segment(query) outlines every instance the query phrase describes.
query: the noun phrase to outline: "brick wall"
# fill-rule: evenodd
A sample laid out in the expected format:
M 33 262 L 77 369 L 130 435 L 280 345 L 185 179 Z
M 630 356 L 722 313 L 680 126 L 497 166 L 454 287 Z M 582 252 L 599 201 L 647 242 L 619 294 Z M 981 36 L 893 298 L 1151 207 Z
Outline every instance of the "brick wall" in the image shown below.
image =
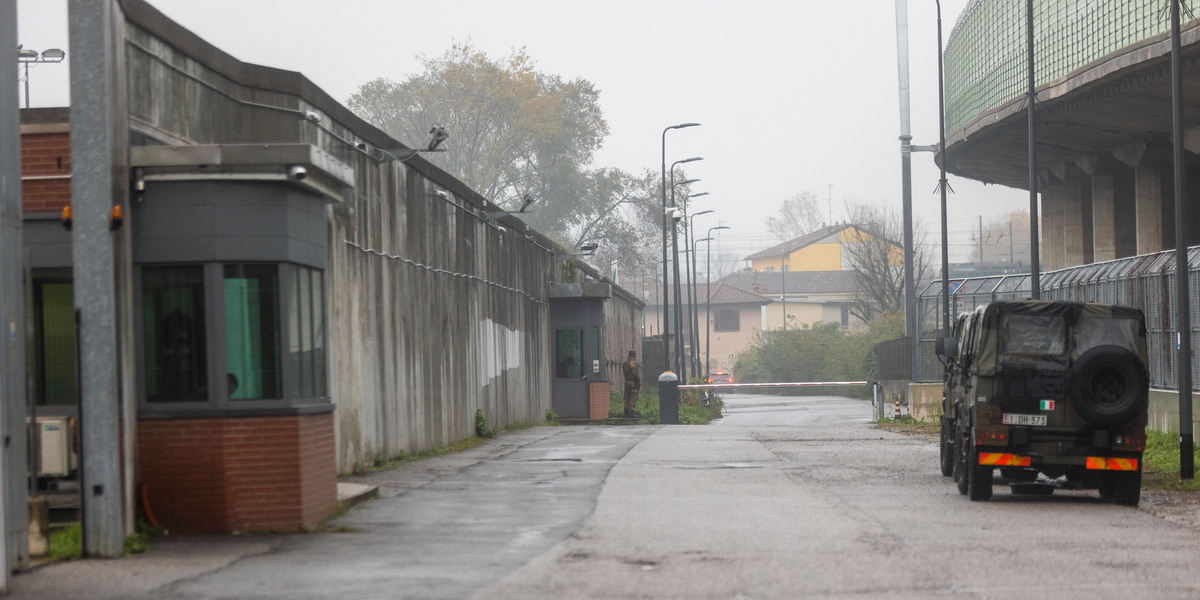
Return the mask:
M 24 213 L 59 213 L 63 207 L 69 204 L 71 191 L 70 168 L 70 146 L 69 135 L 63 131 L 56 133 L 26 133 L 21 136 L 22 202 Z
M 181 533 L 208 533 L 242 531 L 295 530 L 314 527 L 334 512 L 337 501 L 333 414 L 303 416 L 140 420 L 138 427 L 138 482 L 146 484 L 150 507 L 159 523 L 171 531 Z

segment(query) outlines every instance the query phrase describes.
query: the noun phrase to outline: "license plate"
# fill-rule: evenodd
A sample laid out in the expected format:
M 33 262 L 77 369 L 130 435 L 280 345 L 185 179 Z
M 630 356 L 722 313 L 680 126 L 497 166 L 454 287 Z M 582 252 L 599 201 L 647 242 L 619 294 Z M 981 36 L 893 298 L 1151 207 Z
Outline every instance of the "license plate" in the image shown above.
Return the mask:
M 1037 426 L 1047 426 L 1047 415 L 1005 414 L 1003 414 L 1003 424 L 1014 425 Z

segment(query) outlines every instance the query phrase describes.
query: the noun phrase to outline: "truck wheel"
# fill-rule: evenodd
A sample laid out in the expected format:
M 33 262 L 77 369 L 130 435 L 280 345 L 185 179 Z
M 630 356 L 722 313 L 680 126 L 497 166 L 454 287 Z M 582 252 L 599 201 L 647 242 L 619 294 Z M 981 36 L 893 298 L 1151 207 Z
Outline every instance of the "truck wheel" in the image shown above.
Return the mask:
M 1112 473 L 1111 476 L 1113 495 L 1117 504 L 1124 506 L 1134 507 L 1138 506 L 1140 500 L 1141 482 L 1141 472 L 1140 467 L 1136 471 Z
M 973 447 L 969 429 L 965 424 L 966 420 L 960 416 L 956 421 L 954 432 L 953 447 L 954 453 L 953 476 L 959 493 L 964 495 L 968 493 L 969 487 L 968 475 L 971 465 L 970 461 Z
M 1093 424 L 1103 426 L 1120 425 L 1133 420 L 1144 411 L 1148 398 L 1148 375 L 1138 356 L 1131 350 L 1116 345 L 1101 345 L 1088 350 L 1081 355 L 1071 370 L 1068 383 L 1068 396 L 1073 406 L 1083 419 Z
M 940 444 L 940 467 L 942 476 L 952 476 L 954 473 L 955 458 L 954 435 L 954 428 L 953 421 L 944 415 L 941 419 Z
M 968 497 L 973 501 L 986 501 L 991 499 L 993 492 L 993 467 L 981 466 L 978 463 L 978 450 L 973 444 L 969 453 L 972 465 L 968 473 Z

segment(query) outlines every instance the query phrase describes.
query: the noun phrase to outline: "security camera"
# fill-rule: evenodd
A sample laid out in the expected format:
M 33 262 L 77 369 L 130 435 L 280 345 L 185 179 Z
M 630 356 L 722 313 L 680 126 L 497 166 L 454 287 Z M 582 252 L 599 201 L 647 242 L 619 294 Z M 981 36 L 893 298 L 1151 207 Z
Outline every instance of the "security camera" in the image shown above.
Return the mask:
M 288 174 L 291 179 L 300 180 L 306 179 L 307 175 L 307 168 L 301 165 L 291 165 L 288 170 Z
M 448 199 L 449 197 L 448 193 L 446 191 L 442 190 L 436 190 L 435 195 L 443 199 Z
M 501 225 L 496 228 L 498 232 L 503 233 L 507 232 L 507 228 Z
M 304 116 L 309 122 L 319 123 L 321 119 L 320 114 L 314 111 L 305 111 Z

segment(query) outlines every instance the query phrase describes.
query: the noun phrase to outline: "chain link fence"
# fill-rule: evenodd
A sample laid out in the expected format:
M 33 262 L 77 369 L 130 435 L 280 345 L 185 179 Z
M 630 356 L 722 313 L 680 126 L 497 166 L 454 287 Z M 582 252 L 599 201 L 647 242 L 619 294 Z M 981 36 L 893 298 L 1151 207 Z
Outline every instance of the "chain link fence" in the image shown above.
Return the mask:
M 1145 313 L 1151 386 L 1158 389 L 1177 390 L 1178 359 L 1175 320 L 1175 252 L 1168 251 L 1086 265 L 1045 273 L 1041 277 L 1042 298 L 1048 300 L 1095 302 L 1139 308 Z M 1030 276 L 1023 274 L 952 280 L 950 284 L 951 323 L 957 315 L 994 301 L 1030 298 Z M 941 336 L 942 312 L 941 285 L 940 281 L 925 286 L 918 297 L 922 353 L 920 381 L 941 381 L 943 368 L 934 353 L 934 340 Z M 1200 349 L 1197 325 L 1200 319 L 1200 252 L 1200 247 L 1189 249 L 1189 275 L 1192 345 Z M 1200 365 L 1194 353 L 1191 362 L 1192 380 L 1200 383 Z

